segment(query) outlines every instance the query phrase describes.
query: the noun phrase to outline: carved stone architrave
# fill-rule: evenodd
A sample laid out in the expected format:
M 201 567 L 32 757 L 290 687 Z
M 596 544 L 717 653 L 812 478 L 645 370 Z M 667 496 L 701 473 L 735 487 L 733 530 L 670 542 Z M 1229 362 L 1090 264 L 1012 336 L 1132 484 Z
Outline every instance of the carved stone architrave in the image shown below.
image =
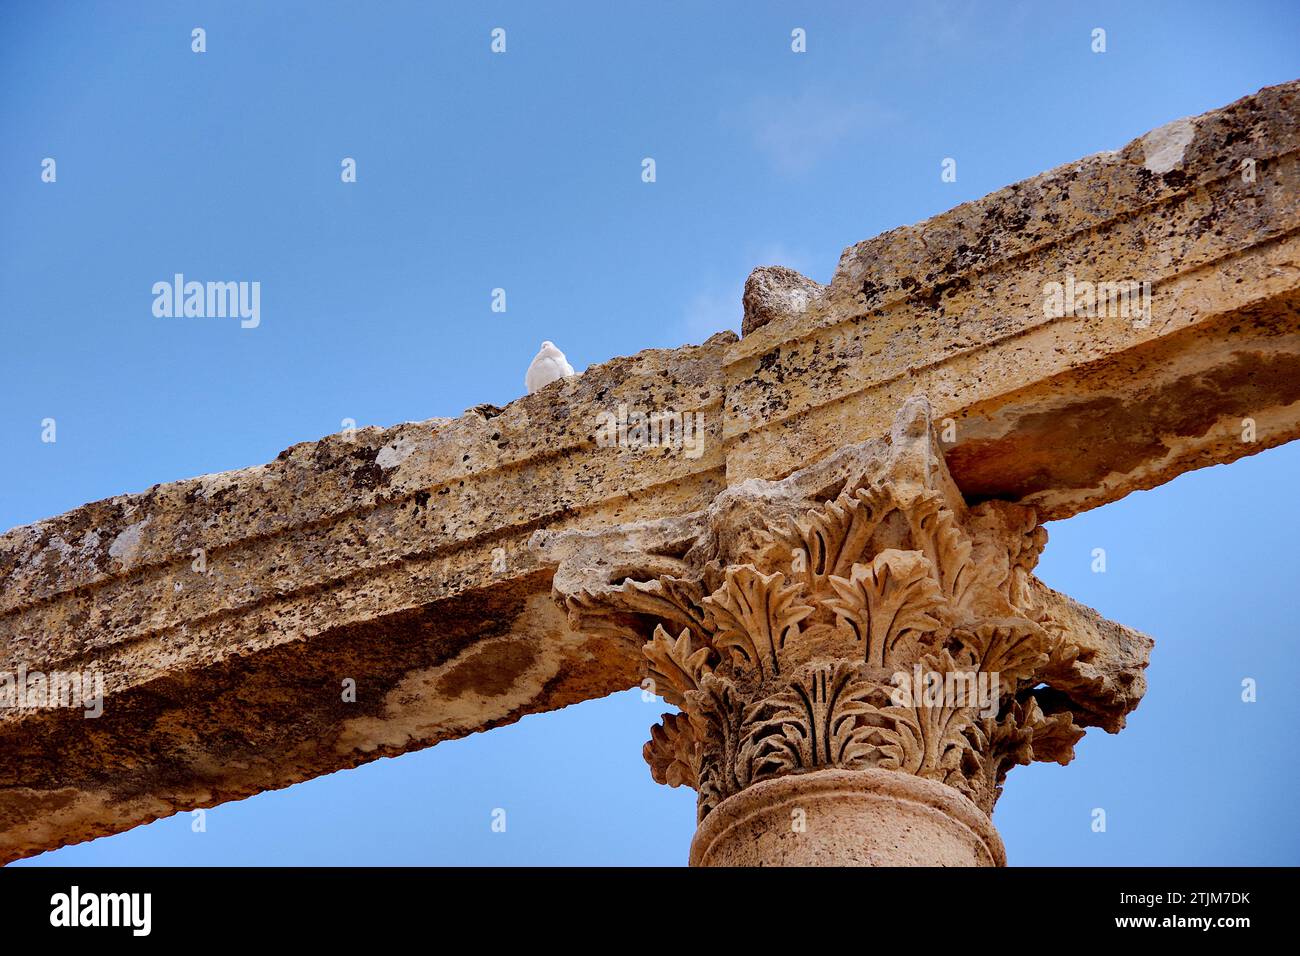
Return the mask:
M 991 500 L 969 508 L 948 474 L 926 400 L 916 397 L 903 404 L 888 440 L 857 444 L 780 481 L 749 480 L 727 489 L 702 513 L 602 530 L 537 534 L 533 545 L 557 567 L 553 590 L 575 629 L 604 631 L 640 646 L 655 692 L 679 709 L 654 726 L 643 752 L 656 782 L 696 789 L 701 824 L 723 801 L 765 781 L 819 771 L 895 771 L 952 788 L 989 816 L 1010 767 L 1039 759 L 1067 763 L 1087 725 L 1117 729 L 1140 695 L 1147 643 L 1128 672 L 1102 681 L 1088 666 L 1094 654 L 1046 609 L 1031 573 L 1047 540 L 1033 508 Z

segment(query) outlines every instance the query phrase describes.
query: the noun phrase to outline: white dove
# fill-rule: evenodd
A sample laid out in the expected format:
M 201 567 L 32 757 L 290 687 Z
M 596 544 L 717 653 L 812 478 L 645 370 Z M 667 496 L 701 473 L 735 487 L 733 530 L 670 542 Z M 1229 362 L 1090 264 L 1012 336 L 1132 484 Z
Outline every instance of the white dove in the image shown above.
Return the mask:
M 550 383 L 564 377 L 575 375 L 574 370 L 563 353 L 550 341 L 543 341 L 540 350 L 532 361 L 525 375 L 525 386 L 529 393 L 535 392 Z

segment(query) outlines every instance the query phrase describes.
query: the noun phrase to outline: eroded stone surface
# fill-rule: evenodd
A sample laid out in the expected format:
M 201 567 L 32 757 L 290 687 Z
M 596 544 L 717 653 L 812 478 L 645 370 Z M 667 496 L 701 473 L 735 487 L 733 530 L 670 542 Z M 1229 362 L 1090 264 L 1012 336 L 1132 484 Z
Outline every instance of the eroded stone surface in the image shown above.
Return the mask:
M 825 293 L 824 287 L 791 269 L 781 266 L 764 266 L 754 270 L 746 281 L 743 294 L 742 335 L 747 335 L 776 319 L 801 316 L 808 311 L 809 305 Z

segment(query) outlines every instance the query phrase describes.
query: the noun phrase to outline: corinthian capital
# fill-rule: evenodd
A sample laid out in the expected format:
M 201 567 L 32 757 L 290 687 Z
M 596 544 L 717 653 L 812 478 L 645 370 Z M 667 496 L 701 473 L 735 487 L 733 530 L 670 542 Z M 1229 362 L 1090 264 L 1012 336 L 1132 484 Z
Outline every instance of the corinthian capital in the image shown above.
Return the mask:
M 945 785 L 989 815 L 1009 767 L 1036 759 L 1068 763 L 1085 726 L 1098 723 L 1114 730 L 1140 694 L 1140 657 L 1100 675 L 1094 641 L 1071 630 L 1088 619 L 1078 605 L 1061 617 L 1030 574 L 1047 539 L 1033 509 L 993 500 L 968 507 L 947 472 L 925 399 L 913 398 L 899 412 L 889 440 L 861 443 L 777 482 L 750 480 L 727 489 L 703 513 L 592 532 L 541 534 L 534 543 L 556 566 L 555 595 L 575 628 L 613 633 L 639 647 L 655 691 L 680 711 L 662 716 L 643 751 L 655 781 L 697 790 L 700 822 L 730 797 L 771 779 L 817 771 L 893 771 Z

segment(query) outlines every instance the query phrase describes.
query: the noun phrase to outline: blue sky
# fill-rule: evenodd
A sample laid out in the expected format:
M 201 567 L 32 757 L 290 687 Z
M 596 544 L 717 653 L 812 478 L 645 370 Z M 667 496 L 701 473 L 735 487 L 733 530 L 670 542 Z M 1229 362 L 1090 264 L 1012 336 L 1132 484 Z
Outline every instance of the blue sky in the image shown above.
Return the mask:
M 365 425 L 456 415 L 471 405 L 517 398 L 524 369 L 543 338 L 555 340 L 578 368 L 651 346 L 677 346 L 739 324 L 741 284 L 754 265 L 780 263 L 827 282 L 844 246 L 1271 85 L 1300 77 L 1300 6 L 1293 3 L 909 3 L 901 13 L 881 3 L 223 3 L 4 3 L 0 17 L 0 529 L 156 483 L 268 461 L 287 445 L 338 430 L 344 417 Z M 1289 804 L 1298 781 L 1291 729 L 1300 723 L 1294 491 L 1300 448 L 1292 446 L 1198 473 L 1053 526 L 1039 574 L 1051 585 L 1157 638 L 1147 698 L 1118 738 L 1090 731 L 1072 765 L 1016 768 L 994 816 L 1014 864 L 1300 864 L 1300 836 Z M 186 815 L 38 858 L 35 863 L 682 864 L 693 828 L 693 793 L 654 785 L 639 751 L 661 709 L 631 692 L 215 809 L 197 834 Z M 151 286 L 174 275 L 261 282 L 261 326 L 242 330 L 236 320 L 155 319 Z M 1259 702 L 1240 702 L 1241 678 L 1259 680 Z M 792 28 L 807 29 L 808 53 L 790 52 Z M 1107 548 L 1108 572 L 1090 572 L 1092 548 Z M 507 30 L 507 53 L 489 52 L 492 28 Z M 357 159 L 357 183 L 340 182 L 342 158 Z M 1091 832 L 1092 808 L 1107 809 L 1107 833 Z M 207 53 L 191 52 L 192 28 L 207 30 Z M 957 182 L 940 182 L 943 158 L 957 159 Z M 1107 30 L 1107 52 L 1091 53 L 1092 28 Z M 507 833 L 489 829 L 495 807 L 508 810 Z M 489 310 L 495 287 L 507 289 L 507 313 Z M 642 158 L 656 159 L 657 182 L 641 182 Z M 43 158 L 57 160 L 57 182 L 40 181 Z M 46 417 L 57 419 L 58 442 L 39 440 Z

